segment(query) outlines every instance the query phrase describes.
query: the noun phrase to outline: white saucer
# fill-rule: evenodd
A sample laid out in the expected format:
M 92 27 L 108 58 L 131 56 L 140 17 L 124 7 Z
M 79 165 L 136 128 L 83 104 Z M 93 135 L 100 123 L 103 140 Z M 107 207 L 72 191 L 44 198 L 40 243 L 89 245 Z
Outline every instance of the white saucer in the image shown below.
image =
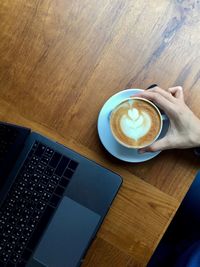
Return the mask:
M 110 113 L 116 105 L 118 105 L 122 100 L 131 96 L 143 90 L 139 89 L 128 89 L 119 92 L 112 96 L 106 101 L 101 110 L 98 117 L 98 121 L 97 125 L 99 137 L 103 145 L 110 154 L 119 159 L 128 162 L 143 162 L 151 159 L 157 156 L 161 151 L 157 152 L 140 154 L 138 152 L 136 149 L 131 149 L 124 147 L 115 140 L 111 132 L 109 122 L 109 117 Z M 164 120 L 163 123 L 163 128 L 159 138 L 162 138 L 166 133 L 168 129 L 169 125 L 169 120 Z

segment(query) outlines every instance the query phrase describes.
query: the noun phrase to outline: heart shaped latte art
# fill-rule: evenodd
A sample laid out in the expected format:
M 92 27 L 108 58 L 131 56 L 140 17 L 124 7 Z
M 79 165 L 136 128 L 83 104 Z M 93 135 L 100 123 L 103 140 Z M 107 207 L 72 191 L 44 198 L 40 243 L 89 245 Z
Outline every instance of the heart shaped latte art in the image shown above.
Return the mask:
M 127 114 L 125 114 L 121 117 L 120 124 L 121 129 L 124 134 L 125 135 L 130 138 L 134 139 L 136 141 L 147 134 L 151 127 L 151 119 L 149 115 L 144 111 L 139 112 L 138 109 L 134 108 L 130 108 L 129 110 L 128 108 Z

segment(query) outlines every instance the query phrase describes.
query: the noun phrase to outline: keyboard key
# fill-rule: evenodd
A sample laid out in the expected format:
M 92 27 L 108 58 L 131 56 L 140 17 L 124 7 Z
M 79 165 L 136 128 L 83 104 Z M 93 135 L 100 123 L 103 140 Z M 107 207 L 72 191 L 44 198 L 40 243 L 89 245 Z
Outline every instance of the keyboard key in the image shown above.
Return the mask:
M 10 234 L 11 233 L 13 229 L 13 225 L 11 224 L 7 224 L 4 228 L 4 233 Z
M 35 155 L 41 157 L 45 151 L 46 147 L 45 145 L 41 144 L 39 144 L 35 152 Z
M 30 164 L 28 164 L 26 168 L 26 171 L 29 173 L 33 173 L 33 172 L 35 168 L 35 166 Z
M 6 244 L 8 238 L 6 238 L 2 233 L 0 241 L 0 246 L 4 247 Z
M 64 156 L 63 156 L 61 160 L 56 169 L 55 174 L 59 176 L 63 176 L 62 175 L 70 160 L 70 159 Z
M 51 184 L 52 183 L 56 185 L 57 185 L 60 179 L 60 177 L 55 175 L 54 174 L 51 178 L 50 182 L 51 180 Z
M 22 259 L 25 261 L 28 261 L 31 255 L 32 255 L 32 251 L 27 249 L 25 249 L 22 255 Z
M 50 178 L 48 176 L 44 175 L 42 175 L 42 177 L 40 181 L 45 185 L 47 185 L 49 181 Z
M 41 192 L 42 194 L 45 188 L 45 185 L 41 184 L 43 183 L 38 183 L 35 188 L 36 191 L 41 194 Z
M 27 216 L 30 216 L 32 212 L 28 209 L 27 208 L 24 208 L 26 209 L 24 209 L 22 214 L 23 218 Z M 26 203 L 26 207 L 27 207 L 28 206 Z
M 49 161 L 50 161 L 49 157 L 45 156 L 43 156 L 40 161 L 40 163 L 42 163 L 44 165 L 48 165 Z
M 26 190 L 23 191 L 23 195 L 24 199 L 30 200 L 29 199 L 31 198 L 32 194 L 32 192 L 26 189 Z
M 37 224 L 37 220 L 36 219 L 32 217 L 28 222 L 27 226 L 31 228 L 35 228 Z
M 68 185 L 69 181 L 68 179 L 62 178 L 59 183 L 61 186 L 66 187 Z
M 31 184 L 32 186 L 33 182 L 37 183 L 41 178 L 41 174 L 35 173 L 31 176 Z
M 13 215 L 16 217 L 20 217 L 23 210 L 21 208 L 17 208 L 13 211 Z
M 38 164 L 36 169 L 36 173 L 37 171 L 40 175 L 41 174 L 44 172 L 45 168 L 45 166 L 41 164 Z
M 49 158 L 50 157 L 52 156 L 54 152 L 51 148 L 47 147 L 45 152 L 45 156 L 46 154 Z
M 38 221 L 41 217 L 43 213 L 42 211 L 38 210 L 34 210 L 32 214 L 32 218 L 33 218 Z
M 24 229 L 23 234 L 25 237 L 30 237 L 34 229 L 31 228 L 31 227 L 26 226 L 26 228 Z M 23 244 L 23 242 L 22 241 L 20 241 L 21 244 Z M 21 238 L 22 238 L 23 236 Z M 25 242 L 25 241 L 24 242 Z
M 71 160 L 68 166 L 69 169 L 71 169 L 75 171 L 78 165 L 78 162 Z
M 30 201 L 26 203 L 26 210 L 29 210 L 31 212 L 35 209 L 36 203 L 32 201 Z
M 20 224 L 20 226 L 16 226 L 15 224 L 15 229 L 13 231 L 13 237 L 11 237 L 11 239 L 16 241 L 15 238 L 16 236 L 17 238 L 20 237 L 23 231 L 23 229 Z
M 34 191 L 32 195 L 31 200 L 36 203 L 40 200 L 41 195 L 37 192 Z
M 65 190 L 65 188 L 58 186 L 55 191 L 54 193 L 60 196 L 62 196 Z
M 21 254 L 23 251 L 24 247 L 21 245 L 19 244 L 15 246 L 14 252 L 18 254 Z
M 54 169 L 50 167 L 47 167 L 45 171 L 44 170 L 44 174 L 50 177 L 53 175 L 54 171 Z
M 41 200 L 46 201 L 44 202 L 48 202 L 48 201 L 51 197 L 51 193 L 44 191 L 42 195 L 41 196 Z
M 22 180 L 23 181 L 20 181 L 18 185 L 22 187 L 26 187 L 27 183 Z
M 7 262 L 9 258 L 10 254 L 8 253 L 4 250 L 3 252 L 2 250 L 1 257 L 2 261 L 3 259 L 3 262 Z
M 63 176 L 69 178 L 71 178 L 73 175 L 74 174 L 72 170 L 68 169 L 67 168 Z
M 41 211 L 43 211 L 45 209 L 46 205 L 45 203 L 40 201 L 37 205 L 36 208 Z
M 15 264 L 17 263 L 19 259 L 19 255 L 16 253 L 12 253 L 11 257 L 10 258 L 11 262 Z
M 53 185 L 49 183 L 46 188 L 45 190 L 48 192 L 53 193 L 53 192 L 55 189 L 55 185 Z
M 18 218 L 13 215 L 11 215 L 8 221 L 8 223 L 13 224 L 11 225 L 15 225 L 17 223 L 18 219 Z
M 24 181 L 27 182 L 27 179 L 28 181 L 31 175 L 27 173 L 23 173 L 22 176 Z M 33 165 L 33 167 L 34 167 L 34 166 Z
M 61 198 L 62 197 L 56 196 L 58 195 L 53 195 L 50 200 L 50 204 L 51 204 L 55 207 L 57 207 L 58 204 Z
M 55 152 L 50 162 L 49 163 L 50 166 L 54 168 L 57 166 L 61 158 L 61 154 L 60 154 L 56 152 Z
M 40 158 L 34 155 L 33 157 L 32 155 L 32 160 L 31 158 L 30 162 L 32 165 L 37 165 L 39 162 Z

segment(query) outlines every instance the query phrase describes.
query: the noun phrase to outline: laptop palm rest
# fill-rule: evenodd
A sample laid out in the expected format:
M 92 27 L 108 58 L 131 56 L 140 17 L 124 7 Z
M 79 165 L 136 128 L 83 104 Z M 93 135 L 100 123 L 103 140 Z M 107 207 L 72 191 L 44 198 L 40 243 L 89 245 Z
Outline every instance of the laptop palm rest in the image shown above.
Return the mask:
M 53 267 L 71 267 L 78 266 L 78 263 L 85 251 L 90 242 L 94 232 L 100 220 L 100 216 L 94 212 L 78 204 L 78 203 L 67 197 L 64 197 L 61 202 L 54 215 L 54 216 L 40 242 L 32 258 L 27 265 L 29 267 L 40 267 L 44 266 Z

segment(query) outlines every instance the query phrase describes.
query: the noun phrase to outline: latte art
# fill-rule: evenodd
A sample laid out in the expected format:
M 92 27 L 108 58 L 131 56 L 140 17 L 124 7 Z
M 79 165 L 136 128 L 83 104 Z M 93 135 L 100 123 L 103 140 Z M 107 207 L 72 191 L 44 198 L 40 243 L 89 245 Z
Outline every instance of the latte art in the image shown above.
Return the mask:
M 136 99 L 129 99 L 122 103 L 112 112 L 110 120 L 110 124 L 112 132 L 119 142 L 127 146 L 136 148 L 145 146 L 151 143 L 155 139 L 158 134 L 160 130 L 161 125 L 161 121 L 159 113 L 153 105 L 147 101 L 140 99 L 134 98 Z
M 151 127 L 151 118 L 145 111 L 141 111 L 141 115 L 139 112 L 136 108 L 134 108 L 128 110 L 127 115 L 123 115 L 120 120 L 120 126 L 123 133 L 128 137 L 133 139 L 137 141 L 140 138 L 146 135 L 150 129 Z

